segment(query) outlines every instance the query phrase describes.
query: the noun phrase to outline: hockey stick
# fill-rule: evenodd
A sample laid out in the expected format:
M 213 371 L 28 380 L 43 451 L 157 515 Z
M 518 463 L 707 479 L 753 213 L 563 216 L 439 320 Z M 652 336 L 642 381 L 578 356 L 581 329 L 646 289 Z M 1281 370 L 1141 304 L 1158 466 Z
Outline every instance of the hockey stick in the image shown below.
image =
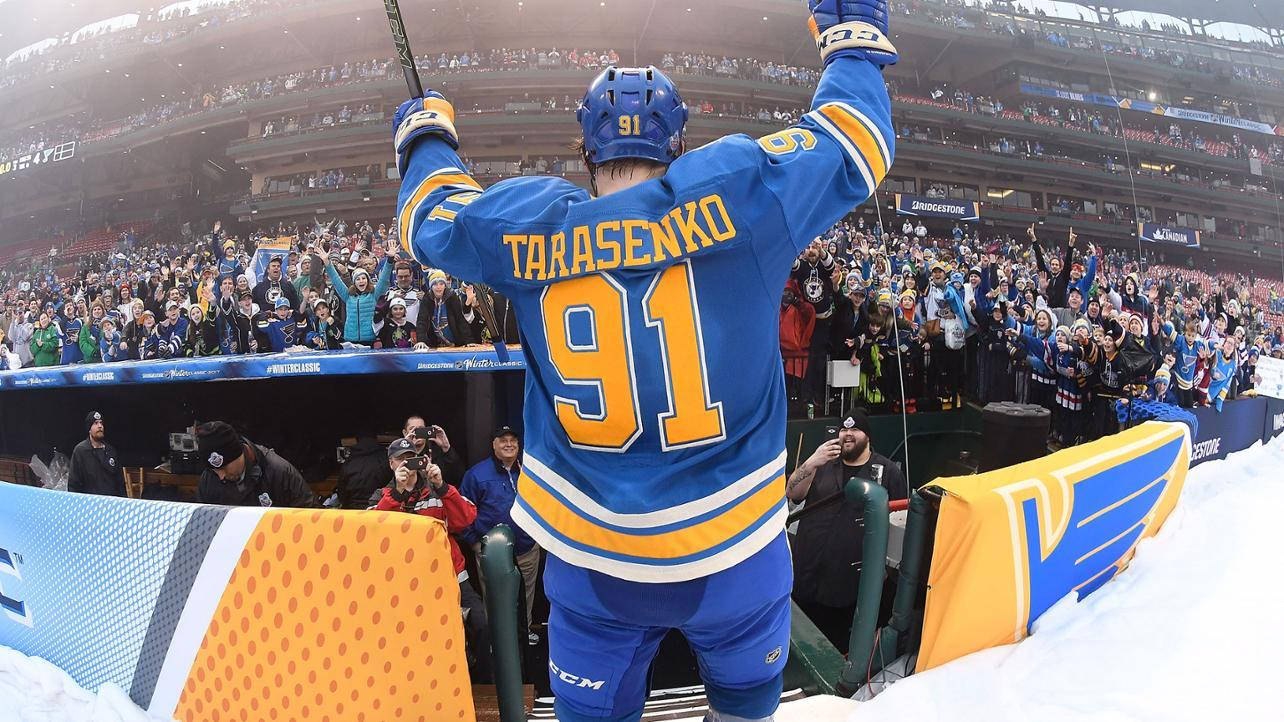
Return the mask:
M 422 84 L 408 40 L 405 26 L 397 0 L 383 0 L 399 63 L 402 68 L 411 98 L 422 98 L 424 94 Z M 478 310 L 496 348 L 497 355 L 501 361 L 508 361 L 508 355 L 496 321 L 488 287 L 473 283 Z M 411 239 L 404 239 L 407 243 Z

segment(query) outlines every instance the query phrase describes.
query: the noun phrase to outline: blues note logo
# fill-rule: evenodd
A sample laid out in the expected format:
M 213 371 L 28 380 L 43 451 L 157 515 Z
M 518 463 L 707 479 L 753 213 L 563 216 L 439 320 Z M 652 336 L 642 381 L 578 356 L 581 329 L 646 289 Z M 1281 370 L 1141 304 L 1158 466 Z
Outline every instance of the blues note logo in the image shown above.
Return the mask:
M 1079 601 L 1096 590 L 1127 566 L 1140 539 L 1155 529 L 1175 503 L 1189 455 L 1185 432 L 1142 441 L 1102 453 L 1037 477 L 1023 480 L 995 489 L 1004 499 L 1008 509 L 1014 559 L 1017 624 L 1027 634 L 1035 619 L 1069 592 L 1076 592 Z
M 13 621 L 28 627 L 32 626 L 32 619 L 29 607 L 21 598 L 17 591 L 22 578 L 19 568 L 20 557 L 0 547 L 0 608 L 9 619 Z

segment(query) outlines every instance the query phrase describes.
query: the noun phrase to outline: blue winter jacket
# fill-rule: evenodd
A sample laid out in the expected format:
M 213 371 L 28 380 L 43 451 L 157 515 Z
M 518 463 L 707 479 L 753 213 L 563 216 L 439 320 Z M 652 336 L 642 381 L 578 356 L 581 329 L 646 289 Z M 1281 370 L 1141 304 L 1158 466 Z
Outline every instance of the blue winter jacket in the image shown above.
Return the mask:
M 345 303 L 345 315 L 344 340 L 369 345 L 375 340 L 374 317 L 376 302 L 386 291 L 390 284 L 392 264 L 385 261 L 373 289 L 363 294 L 349 292 L 349 288 L 333 265 L 327 265 L 326 269 L 337 294 Z
M 512 520 L 510 512 L 516 497 L 516 486 L 521 471 L 518 461 L 511 470 L 506 470 L 493 455 L 469 468 L 461 480 L 459 491 L 476 505 L 477 515 L 473 523 L 457 535 L 470 544 L 482 541 L 483 536 L 496 525 L 501 523 L 509 525 L 515 534 L 515 553 L 519 555 L 529 551 L 535 544 L 534 540 Z

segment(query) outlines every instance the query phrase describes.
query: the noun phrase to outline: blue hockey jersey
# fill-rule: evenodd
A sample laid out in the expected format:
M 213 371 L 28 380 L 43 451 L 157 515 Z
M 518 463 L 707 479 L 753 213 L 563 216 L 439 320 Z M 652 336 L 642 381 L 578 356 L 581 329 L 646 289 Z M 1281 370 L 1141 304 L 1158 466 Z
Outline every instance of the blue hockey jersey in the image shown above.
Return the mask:
M 746 559 L 783 532 L 786 403 L 778 338 L 779 302 L 793 261 L 801 249 L 869 196 L 892 164 L 894 144 L 888 95 L 877 67 L 859 58 L 839 58 L 824 71 L 811 109 L 798 124 L 757 140 L 741 135 L 726 137 L 682 156 L 659 178 L 595 200 L 581 187 L 554 176 L 507 179 L 482 192 L 446 141 L 431 136 L 412 148 L 399 197 L 400 238 L 419 262 L 492 285 L 514 304 L 526 356 L 525 455 L 512 519 L 549 552 L 573 564 L 637 582 L 677 582 L 713 574 Z

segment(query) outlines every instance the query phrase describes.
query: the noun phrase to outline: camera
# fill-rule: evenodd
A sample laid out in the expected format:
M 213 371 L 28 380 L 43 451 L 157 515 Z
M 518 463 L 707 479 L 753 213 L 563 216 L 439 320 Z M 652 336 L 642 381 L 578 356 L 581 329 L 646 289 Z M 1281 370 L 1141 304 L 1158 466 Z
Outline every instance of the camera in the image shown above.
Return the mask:
M 427 426 L 414 429 L 414 437 L 422 439 L 432 439 L 432 427 Z
M 413 471 L 420 471 L 424 470 L 430 461 L 430 457 L 426 456 L 418 456 L 407 459 L 404 464 L 404 468 Z
M 838 427 L 834 426 L 827 426 L 825 430 L 826 435 L 830 437 L 836 437 L 838 433 Z

